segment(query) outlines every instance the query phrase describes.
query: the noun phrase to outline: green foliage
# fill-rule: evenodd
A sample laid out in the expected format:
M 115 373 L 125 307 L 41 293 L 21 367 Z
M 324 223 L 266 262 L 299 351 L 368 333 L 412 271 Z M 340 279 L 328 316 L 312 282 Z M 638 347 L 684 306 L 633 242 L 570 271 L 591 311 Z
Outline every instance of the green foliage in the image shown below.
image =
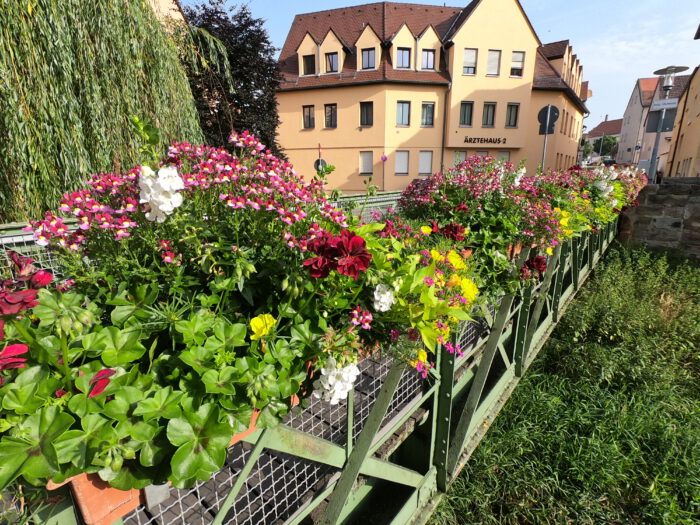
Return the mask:
M 615 137 L 606 135 L 594 141 L 592 148 L 592 153 L 597 154 L 601 156 L 613 156 L 616 154 L 618 146 L 618 139 Z
M 185 72 L 178 58 L 178 48 L 156 18 L 148 2 L 120 0 L 85 2 L 77 0 L 33 0 L 29 2 L 5 2 L 0 12 L 0 137 L 0 223 L 40 216 L 47 209 L 55 207 L 62 192 L 77 185 L 91 173 L 134 165 L 138 157 L 139 137 L 134 134 L 130 121 L 134 114 L 153 122 L 161 131 L 158 149 L 175 140 L 201 141 L 202 135 L 195 106 Z
M 195 96 L 201 124 L 207 144 L 219 147 L 227 146 L 231 130 L 242 132 L 247 129 L 253 133 L 274 152 L 279 155 L 279 149 L 276 142 L 277 127 L 279 123 L 275 93 L 280 81 L 275 49 L 266 30 L 262 19 L 254 18 L 246 5 L 228 10 L 222 0 L 209 0 L 209 2 L 186 8 L 187 19 L 192 27 L 216 38 L 225 48 L 233 79 L 232 85 L 223 72 L 210 69 L 189 71 L 190 85 Z
M 688 262 L 674 261 L 672 257 L 640 250 L 629 252 L 617 250 L 610 254 L 593 282 L 586 286 L 560 323 L 539 357 L 431 520 L 437 524 L 496 523 L 626 523 L 691 524 L 700 521 L 700 269 Z

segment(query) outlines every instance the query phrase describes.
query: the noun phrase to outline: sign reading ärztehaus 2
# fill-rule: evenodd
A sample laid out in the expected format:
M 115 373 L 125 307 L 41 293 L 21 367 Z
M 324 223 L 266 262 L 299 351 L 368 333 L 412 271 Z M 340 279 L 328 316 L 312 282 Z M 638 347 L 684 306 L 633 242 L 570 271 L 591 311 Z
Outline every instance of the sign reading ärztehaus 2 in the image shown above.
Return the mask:
M 506 144 L 507 140 L 504 136 L 503 138 L 497 137 L 498 138 L 490 137 L 464 137 L 464 143 L 477 144 Z

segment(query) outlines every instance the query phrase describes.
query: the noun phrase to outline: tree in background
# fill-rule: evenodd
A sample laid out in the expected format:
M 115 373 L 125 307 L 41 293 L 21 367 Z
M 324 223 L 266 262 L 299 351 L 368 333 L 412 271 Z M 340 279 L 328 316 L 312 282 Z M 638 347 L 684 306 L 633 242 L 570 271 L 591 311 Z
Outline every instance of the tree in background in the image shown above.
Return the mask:
M 603 156 L 610 156 L 614 158 L 617 152 L 618 146 L 618 139 L 612 136 L 604 135 L 604 136 L 596 140 L 593 145 L 593 154 Z M 601 147 L 601 140 L 602 142 L 602 150 Z
M 262 19 L 254 18 L 246 4 L 238 8 L 225 9 L 223 0 L 209 0 L 208 3 L 185 8 L 185 14 L 190 25 L 204 30 L 222 42 L 227 51 L 234 84 L 234 93 L 225 88 L 226 81 L 222 74 L 211 69 L 203 73 L 190 72 L 190 84 L 197 103 L 201 124 L 208 144 L 219 146 L 227 145 L 227 140 L 232 129 L 240 132 L 247 129 L 256 135 L 275 152 L 280 152 L 275 139 L 279 122 L 275 95 L 280 79 L 274 48 L 264 27 Z

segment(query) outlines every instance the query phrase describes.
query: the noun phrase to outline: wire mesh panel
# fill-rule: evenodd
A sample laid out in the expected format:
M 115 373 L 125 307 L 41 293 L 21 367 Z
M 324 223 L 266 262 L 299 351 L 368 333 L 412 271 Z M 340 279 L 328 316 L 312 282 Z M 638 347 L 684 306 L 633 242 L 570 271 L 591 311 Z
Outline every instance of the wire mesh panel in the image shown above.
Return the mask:
M 53 274 L 60 277 L 61 273 L 58 261 L 49 250 L 36 244 L 32 233 L 19 233 L 3 234 L 0 231 L 0 260 L 3 265 L 9 262 L 6 252 L 11 250 L 33 259 L 36 266 L 42 269 L 51 271 Z
M 365 195 L 342 197 L 333 204 L 347 211 L 351 211 L 353 215 L 359 216 L 362 221 L 367 221 L 373 218 L 375 213 L 384 214 L 390 207 L 395 208 L 401 192 L 385 192 L 372 196 L 363 196 Z
M 281 523 L 311 499 L 315 493 L 323 489 L 329 479 L 338 469 L 324 464 L 269 450 L 261 455 L 223 523 L 238 525 L 269 525 Z M 123 519 L 125 525 L 194 525 L 211 523 L 250 454 L 253 445 L 240 443 L 231 448 L 224 468 L 207 481 L 187 490 L 170 489 L 170 499 L 150 510 L 141 506 Z M 347 442 L 347 400 L 334 405 L 321 399 L 312 398 L 307 407 L 288 415 L 284 422 L 288 426 L 341 445 Z M 391 365 L 391 359 L 385 356 L 375 355 L 359 362 L 361 374 L 355 385 L 353 437 L 357 437 L 362 429 Z M 414 370 L 407 370 L 403 375 L 398 388 L 393 397 L 383 425 L 387 423 L 422 393 L 423 380 Z

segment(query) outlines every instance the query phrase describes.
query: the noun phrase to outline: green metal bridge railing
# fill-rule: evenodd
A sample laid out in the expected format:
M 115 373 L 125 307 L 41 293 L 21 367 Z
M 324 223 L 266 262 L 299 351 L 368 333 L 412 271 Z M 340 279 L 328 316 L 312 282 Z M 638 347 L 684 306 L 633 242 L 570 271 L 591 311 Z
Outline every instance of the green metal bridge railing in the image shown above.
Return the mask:
M 439 350 L 434 372 L 425 381 L 404 364 L 380 355 L 371 356 L 360 362 L 362 374 L 347 401 L 334 406 L 315 399 L 274 428 L 258 430 L 231 448 L 224 468 L 209 481 L 188 490 L 166 489 L 160 501 L 152 499 L 122 519 L 123 525 L 172 524 L 286 524 L 290 525 L 360 523 L 370 514 L 368 523 L 405 524 L 424 524 L 442 495 L 472 453 L 548 337 L 561 314 L 613 240 L 617 229 L 615 222 L 595 233 L 588 233 L 556 247 L 541 283 L 502 297 L 489 321 L 462 323 L 454 340 L 464 348 L 462 358 Z M 80 523 L 74 512 L 65 508 L 54 523 L 65 525 Z M 0 248 L 18 247 L 18 236 L 8 243 L 0 232 Z M 519 265 L 527 259 L 530 249 L 524 249 L 519 256 Z

